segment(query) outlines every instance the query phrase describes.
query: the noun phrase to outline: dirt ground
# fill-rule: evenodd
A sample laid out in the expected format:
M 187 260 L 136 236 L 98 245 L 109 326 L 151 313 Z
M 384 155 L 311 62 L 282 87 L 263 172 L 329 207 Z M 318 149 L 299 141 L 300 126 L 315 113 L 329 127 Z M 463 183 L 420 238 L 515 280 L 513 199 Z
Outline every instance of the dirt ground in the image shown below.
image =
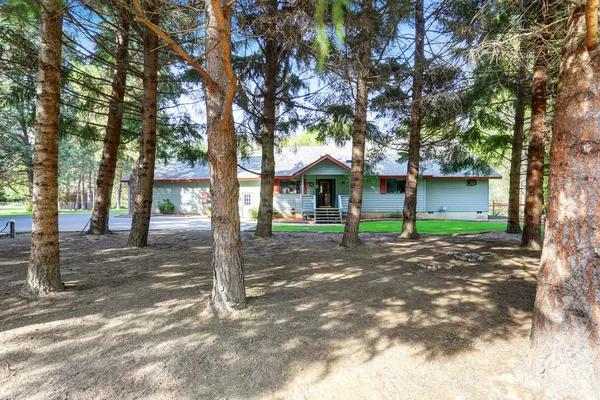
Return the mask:
M 518 249 L 517 238 L 501 233 L 453 236 L 426 236 L 418 241 L 401 241 L 391 234 L 366 234 L 364 247 L 351 251 L 339 247 L 340 234 L 277 233 L 273 239 L 254 239 L 251 233 L 244 233 L 248 309 L 229 319 L 209 318 L 205 312 L 211 285 L 211 232 L 152 231 L 148 249 L 125 249 L 126 231 L 101 238 L 68 233 L 61 236 L 62 273 L 69 290 L 33 302 L 15 295 L 25 279 L 30 238 L 0 239 L 0 399 L 478 399 L 529 398 L 516 384 L 511 372 L 527 351 L 539 253 Z M 459 261 L 446 254 L 451 251 L 475 251 L 487 257 L 483 262 Z M 416 264 L 433 262 L 454 263 L 455 268 L 429 271 Z

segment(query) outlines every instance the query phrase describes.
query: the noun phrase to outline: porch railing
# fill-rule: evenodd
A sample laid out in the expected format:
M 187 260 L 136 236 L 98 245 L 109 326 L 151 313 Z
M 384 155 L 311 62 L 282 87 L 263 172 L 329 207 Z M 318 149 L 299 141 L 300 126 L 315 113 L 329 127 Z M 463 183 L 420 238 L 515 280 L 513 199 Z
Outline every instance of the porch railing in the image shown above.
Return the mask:
M 316 206 L 316 195 L 302 195 L 302 215 L 313 215 L 314 217 Z

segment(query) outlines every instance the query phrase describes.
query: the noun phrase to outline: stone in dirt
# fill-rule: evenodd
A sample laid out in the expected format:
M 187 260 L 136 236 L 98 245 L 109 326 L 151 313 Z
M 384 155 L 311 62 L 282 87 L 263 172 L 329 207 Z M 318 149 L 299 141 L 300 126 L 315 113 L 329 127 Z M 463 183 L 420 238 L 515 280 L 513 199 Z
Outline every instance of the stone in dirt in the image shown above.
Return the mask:
M 484 257 L 483 256 L 479 256 L 478 258 L 477 256 L 477 261 L 480 262 L 484 260 Z

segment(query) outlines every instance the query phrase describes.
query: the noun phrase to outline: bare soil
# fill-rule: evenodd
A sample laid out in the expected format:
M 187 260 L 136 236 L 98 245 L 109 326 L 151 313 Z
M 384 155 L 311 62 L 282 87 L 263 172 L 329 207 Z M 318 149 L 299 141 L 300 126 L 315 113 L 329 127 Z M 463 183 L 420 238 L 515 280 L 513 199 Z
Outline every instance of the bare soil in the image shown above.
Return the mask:
M 210 231 L 152 231 L 148 249 L 126 249 L 127 231 L 103 237 L 64 234 L 61 238 L 62 274 L 69 290 L 31 302 L 16 295 L 26 276 L 30 238 L 0 239 L 0 399 L 471 399 L 530 398 L 515 382 L 511 372 L 527 351 L 539 253 L 519 249 L 517 237 L 501 233 L 452 236 L 425 236 L 417 241 L 399 240 L 394 234 L 362 234 L 366 245 L 352 251 L 339 247 L 340 234 L 278 233 L 271 239 L 255 239 L 251 233 L 244 233 L 248 308 L 231 318 L 212 318 L 205 312 L 212 281 Z M 445 254 L 451 251 L 474 251 L 487 257 L 480 263 L 458 261 Z M 426 270 L 416 264 L 434 262 L 455 263 L 454 269 Z

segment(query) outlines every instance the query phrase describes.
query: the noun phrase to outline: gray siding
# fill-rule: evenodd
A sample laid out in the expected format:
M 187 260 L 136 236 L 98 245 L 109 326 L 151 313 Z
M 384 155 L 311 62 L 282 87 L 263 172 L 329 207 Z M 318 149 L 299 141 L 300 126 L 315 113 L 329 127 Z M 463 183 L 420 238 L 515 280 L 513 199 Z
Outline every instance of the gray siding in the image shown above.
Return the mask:
M 175 205 L 175 212 L 180 211 L 184 213 L 207 213 L 206 208 L 211 204 L 202 204 L 202 192 L 209 192 L 209 182 L 154 182 L 152 210 L 153 213 L 158 213 L 158 202 L 167 199 Z
M 365 179 L 365 182 L 363 192 L 363 203 L 362 212 L 374 212 L 385 213 L 402 212 L 404 204 L 405 194 L 380 194 L 380 179 L 370 177 Z M 423 183 L 423 179 L 419 177 L 417 191 L 417 212 L 424 212 L 425 189 Z
M 477 180 L 477 186 L 467 186 L 467 180 L 441 180 L 427 179 L 426 184 L 426 211 L 439 211 L 442 207 L 446 207 L 446 211 L 451 212 L 475 212 L 480 211 L 487 214 L 489 206 L 489 184 L 488 180 Z
M 331 161 L 327 159 L 325 159 L 318 164 L 306 171 L 304 175 L 345 175 L 350 172 Z
M 275 212 L 281 212 L 288 213 L 295 212 L 300 213 L 301 211 L 302 202 L 301 195 L 297 194 L 285 194 L 279 195 L 275 194 L 273 199 L 274 207 Z

